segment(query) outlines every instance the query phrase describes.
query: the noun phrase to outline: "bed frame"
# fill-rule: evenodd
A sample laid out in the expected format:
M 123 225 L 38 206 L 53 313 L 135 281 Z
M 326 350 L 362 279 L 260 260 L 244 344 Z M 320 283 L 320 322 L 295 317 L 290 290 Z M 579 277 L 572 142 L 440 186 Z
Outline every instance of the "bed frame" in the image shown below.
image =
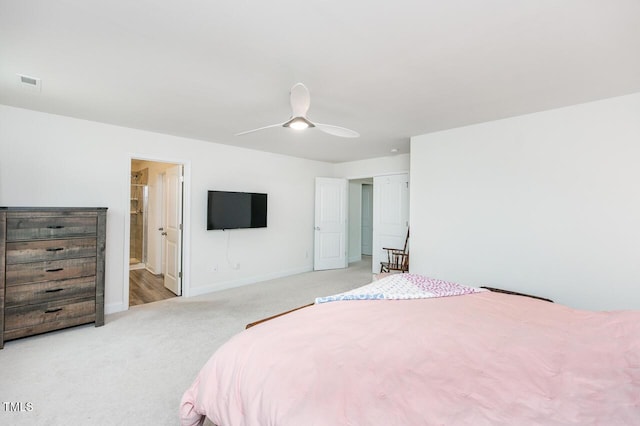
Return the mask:
M 493 292 L 497 292 L 502 293 L 514 295 L 528 297 L 554 303 L 553 300 L 537 296 L 516 292 L 492 287 L 484 286 L 479 287 L 482 288 L 489 290 Z
M 314 305 L 314 303 L 310 303 L 305 305 L 274 315 L 257 321 L 250 323 L 246 325 L 245 329 L 247 329 L 259 324 L 270 320 L 287 314 L 307 307 Z
M 496 288 L 492 287 L 483 286 L 480 287 L 491 291 L 519 296 L 529 297 L 553 303 L 553 300 L 537 296 L 522 293 L 513 291 Z M 245 329 L 248 329 L 256 325 L 301 309 L 314 305 L 314 303 L 310 303 L 284 312 L 265 318 L 259 320 L 246 325 Z

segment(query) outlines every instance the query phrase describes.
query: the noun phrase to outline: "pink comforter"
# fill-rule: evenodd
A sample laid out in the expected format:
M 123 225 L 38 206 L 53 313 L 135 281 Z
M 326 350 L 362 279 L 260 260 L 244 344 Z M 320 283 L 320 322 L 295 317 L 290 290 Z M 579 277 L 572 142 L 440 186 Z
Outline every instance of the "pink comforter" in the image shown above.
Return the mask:
M 640 312 L 587 312 L 529 298 L 495 293 L 479 293 L 469 295 L 419 300 L 387 301 L 339 301 L 312 306 L 264 323 L 238 334 L 219 349 L 203 368 L 192 385 L 184 394 L 180 410 L 182 425 L 201 425 L 206 415 L 218 426 L 264 425 L 291 426 L 332 425 L 640 425 Z

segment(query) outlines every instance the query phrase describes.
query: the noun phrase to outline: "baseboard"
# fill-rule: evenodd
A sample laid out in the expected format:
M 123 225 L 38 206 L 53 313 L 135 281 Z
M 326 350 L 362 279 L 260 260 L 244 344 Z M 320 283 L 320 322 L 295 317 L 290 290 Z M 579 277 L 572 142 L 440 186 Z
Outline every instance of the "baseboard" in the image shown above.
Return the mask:
M 153 269 L 149 267 L 145 267 L 146 270 L 152 274 L 157 276 L 160 275 L 162 274 L 159 271 L 158 273 Z
M 313 265 L 304 266 L 304 267 L 262 275 L 249 277 L 236 280 L 232 280 L 214 283 L 209 285 L 196 287 L 197 288 L 190 288 L 188 295 L 184 295 L 184 297 L 193 297 L 210 293 L 217 291 L 238 287 L 255 283 L 284 277 L 303 273 L 313 271 Z
M 217 291 L 238 287 L 255 283 L 313 271 L 313 265 L 308 265 L 303 267 L 267 274 L 255 276 L 234 280 L 219 282 L 204 286 L 194 288 L 190 288 L 188 294 L 184 291 L 182 297 L 188 298 L 210 293 Z M 121 301 L 120 303 L 116 303 L 105 305 L 105 315 L 111 314 L 128 310 L 128 306 L 126 306 Z
M 119 312 L 128 310 L 128 307 L 125 307 L 123 303 L 112 303 L 114 304 L 109 304 L 105 305 L 105 315 L 107 315 Z

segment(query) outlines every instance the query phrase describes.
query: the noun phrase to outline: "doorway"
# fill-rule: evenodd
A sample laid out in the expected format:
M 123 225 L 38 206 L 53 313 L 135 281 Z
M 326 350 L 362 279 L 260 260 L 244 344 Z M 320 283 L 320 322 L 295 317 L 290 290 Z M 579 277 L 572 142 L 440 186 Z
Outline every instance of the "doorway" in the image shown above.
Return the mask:
M 373 182 L 371 179 L 371 183 L 363 183 L 362 187 L 361 206 L 361 251 L 362 255 L 371 256 L 372 254 L 373 238 Z
M 373 222 L 373 178 L 349 179 L 349 239 L 348 243 L 349 249 L 349 263 L 357 262 L 361 260 L 363 256 L 372 256 Z
M 409 186 L 407 173 L 399 173 L 365 178 L 349 179 L 349 263 L 360 261 L 365 256 L 371 256 L 372 273 L 378 273 L 380 269 L 380 264 L 386 254 L 382 247 L 402 247 L 404 242 L 409 225 Z
M 380 262 L 386 254 L 384 247 L 403 247 L 409 225 L 409 188 L 408 173 L 392 173 L 366 178 L 316 178 L 314 257 L 314 270 L 345 268 L 350 263 L 358 262 L 365 256 L 371 256 L 372 273 L 378 273 L 380 269 Z
M 145 267 L 147 252 L 147 242 L 148 202 L 148 168 L 143 168 L 134 161 L 132 163 L 130 198 L 130 255 L 129 268 L 133 270 L 144 269 Z
M 130 166 L 130 187 L 129 232 L 127 236 L 129 240 L 129 263 L 126 293 L 129 307 L 176 297 L 182 295 L 182 249 L 184 181 L 183 175 L 184 165 L 179 163 L 132 158 Z

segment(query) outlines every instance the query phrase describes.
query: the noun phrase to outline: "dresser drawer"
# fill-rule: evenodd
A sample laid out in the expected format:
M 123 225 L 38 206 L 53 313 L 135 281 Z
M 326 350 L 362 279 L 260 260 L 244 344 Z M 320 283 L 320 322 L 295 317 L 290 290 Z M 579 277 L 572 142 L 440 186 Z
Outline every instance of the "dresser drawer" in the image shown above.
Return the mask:
M 10 264 L 57 260 L 62 259 L 88 257 L 96 257 L 96 238 L 74 238 L 76 239 L 56 240 L 42 240 L 6 243 L 6 263 Z
M 70 259 L 51 261 L 6 265 L 6 286 L 19 285 L 23 284 L 67 279 L 71 278 L 92 276 L 96 274 L 96 260 L 94 256 L 88 258 Z
M 53 302 L 10 308 L 5 308 L 5 339 L 12 339 L 66 327 L 95 321 L 95 316 L 96 310 L 95 299 L 89 298 Z
M 7 217 L 6 224 L 6 237 L 7 241 L 15 241 L 39 239 L 47 239 L 77 237 L 90 236 L 95 236 L 97 231 L 97 218 L 94 216 L 47 216 L 39 217 Z
M 37 304 L 68 299 L 95 297 L 96 287 L 96 282 L 95 277 L 84 277 L 80 278 L 58 281 L 50 281 L 38 283 L 10 286 L 6 288 L 5 306 L 8 308 L 20 306 Z

